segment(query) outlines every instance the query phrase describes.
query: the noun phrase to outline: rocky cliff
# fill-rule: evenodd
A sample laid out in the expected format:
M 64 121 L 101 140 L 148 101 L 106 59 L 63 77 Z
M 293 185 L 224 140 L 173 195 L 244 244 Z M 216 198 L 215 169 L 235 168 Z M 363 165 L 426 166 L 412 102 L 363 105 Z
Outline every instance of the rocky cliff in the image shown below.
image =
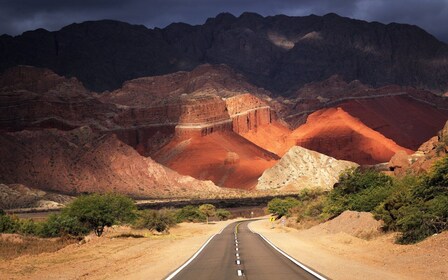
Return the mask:
M 346 169 L 358 166 L 357 164 L 352 162 L 339 160 L 298 146 L 294 146 L 272 167 L 263 172 L 263 175 L 258 179 L 258 183 L 256 189 L 262 190 L 271 189 L 287 190 L 318 189 L 323 189 L 327 190 L 333 188 L 334 183 L 338 182 L 339 176 Z
M 244 13 L 238 17 L 225 13 L 209 19 L 202 25 L 193 26 L 181 23 L 172 24 L 163 29 L 148 29 L 143 26 L 108 20 L 84 22 L 67 26 L 58 31 L 50 32 L 42 29 L 26 32 L 16 37 L 4 35 L 0 37 L 0 71 L 21 64 L 50 68 L 59 74 L 80 79 L 88 88 L 98 91 L 117 89 L 125 81 L 140 77 L 157 75 L 192 69 L 198 65 L 207 63 L 228 65 L 249 78 L 252 83 L 278 93 L 288 94 L 306 83 L 323 80 L 337 73 L 348 81 L 357 80 L 373 85 L 395 84 L 416 86 L 447 91 L 447 63 L 448 51 L 446 45 L 416 26 L 392 23 L 387 25 L 376 22 L 368 22 L 341 17 L 335 14 L 320 16 L 291 17 L 282 15 L 265 17 L 252 13 Z

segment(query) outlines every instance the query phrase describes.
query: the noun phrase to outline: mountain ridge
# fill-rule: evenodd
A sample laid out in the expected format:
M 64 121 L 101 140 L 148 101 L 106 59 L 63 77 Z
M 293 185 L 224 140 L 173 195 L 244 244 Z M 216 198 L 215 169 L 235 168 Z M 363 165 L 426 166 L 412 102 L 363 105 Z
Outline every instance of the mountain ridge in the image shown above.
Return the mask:
M 200 25 L 190 25 L 182 23 L 174 23 L 162 28 L 149 29 L 143 26 L 110 20 L 92 21 L 72 24 L 52 32 L 41 29 L 26 32 L 16 37 L 4 35 L 0 37 L 0 71 L 19 64 L 48 68 L 61 75 L 78 78 L 87 88 L 97 91 L 118 89 L 124 81 L 140 77 L 167 74 L 182 70 L 189 71 L 202 63 L 225 64 L 248 77 L 250 82 L 278 94 L 287 95 L 306 83 L 323 80 L 337 73 L 347 80 L 360 80 L 364 83 L 375 86 L 390 84 L 417 86 L 442 92 L 448 88 L 448 46 L 420 28 L 412 25 L 391 23 L 387 24 L 357 20 L 330 14 L 319 16 L 292 17 L 281 15 L 264 17 L 253 13 L 244 13 L 237 17 L 227 13 L 222 13 Z

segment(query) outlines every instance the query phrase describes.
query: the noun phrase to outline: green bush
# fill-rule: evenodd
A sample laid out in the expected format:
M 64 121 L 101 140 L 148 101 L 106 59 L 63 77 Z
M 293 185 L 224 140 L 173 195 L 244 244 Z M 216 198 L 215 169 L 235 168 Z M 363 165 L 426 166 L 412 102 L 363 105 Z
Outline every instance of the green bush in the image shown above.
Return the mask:
M 20 225 L 19 222 L 18 218 L 14 217 L 16 216 L 5 215 L 1 215 L 0 218 L 0 233 L 16 233 Z
M 159 210 L 148 210 L 140 211 L 139 216 L 134 227 L 139 228 L 145 228 L 149 230 L 155 230 L 158 232 L 168 232 L 170 227 L 176 224 L 175 216 L 173 211 L 168 209 L 163 209 Z
M 49 216 L 46 222 L 42 223 L 40 227 L 37 232 L 38 235 L 42 237 L 55 237 L 68 235 L 77 236 L 81 236 L 87 234 L 90 230 L 90 228 L 83 224 L 75 217 L 70 216 L 64 213 L 60 214 L 53 214 Z
M 385 200 L 393 191 L 393 183 L 392 178 L 377 171 L 369 169 L 367 170 L 363 170 L 359 169 L 351 169 L 343 173 L 340 177 L 339 182 L 329 194 L 324 206 L 323 211 L 327 218 L 331 218 L 337 216 L 347 210 L 371 212 L 371 211 Z
M 223 221 L 229 219 L 230 215 L 231 217 L 231 212 L 227 211 L 229 210 L 221 209 L 217 209 L 216 211 L 216 215 L 220 221 Z
M 216 212 L 216 208 L 214 205 L 210 204 L 202 204 L 204 205 L 200 205 L 198 209 L 206 218 L 206 222 L 208 225 L 209 221 L 209 218 L 215 216 Z
M 133 200 L 125 196 L 116 194 L 107 194 L 103 195 L 95 194 L 78 197 L 63 210 L 63 214 L 71 218 L 75 218 L 86 227 L 94 230 L 97 236 L 101 236 L 105 226 L 111 226 L 118 223 L 132 222 L 136 217 L 136 207 L 134 204 Z
M 19 225 L 17 231 L 19 233 L 23 235 L 38 235 L 38 234 L 40 230 L 40 223 L 37 223 L 30 219 L 23 219 L 19 220 Z
M 268 202 L 268 212 L 272 214 L 276 215 L 279 217 L 283 216 L 288 215 L 291 209 L 300 205 L 300 201 L 292 197 L 286 197 L 285 199 L 275 198 Z
M 396 187 L 393 194 L 374 210 L 375 216 L 380 219 L 384 219 L 384 228 L 387 230 L 395 230 L 401 232 L 398 242 L 405 244 L 418 242 L 431 235 L 448 229 L 448 158 L 445 157 L 434 165 L 433 171 L 423 177 L 409 176 L 395 182 Z
M 190 205 L 188 205 L 184 207 L 177 211 L 176 216 L 176 222 L 178 223 L 187 221 L 188 222 L 202 222 L 206 221 L 206 217 L 204 214 L 200 212 L 198 207 Z

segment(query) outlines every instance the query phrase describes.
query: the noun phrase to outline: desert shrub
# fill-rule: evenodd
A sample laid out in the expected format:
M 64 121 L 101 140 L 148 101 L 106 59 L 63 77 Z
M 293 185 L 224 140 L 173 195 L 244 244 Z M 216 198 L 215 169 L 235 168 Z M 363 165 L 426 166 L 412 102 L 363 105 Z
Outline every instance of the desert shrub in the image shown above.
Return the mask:
M 86 195 L 78 197 L 63 210 L 63 214 L 69 216 L 67 217 L 75 218 L 86 227 L 94 230 L 97 236 L 101 236 L 105 226 L 111 226 L 115 224 L 131 222 L 136 219 L 136 207 L 134 204 L 133 200 L 125 196 L 116 194 L 106 194 L 102 195 L 98 194 L 93 194 L 91 195 Z
M 221 221 L 229 219 L 230 215 L 231 217 L 231 212 L 227 211 L 229 210 L 221 209 L 217 209 L 216 212 L 216 218 L 217 216 L 220 221 Z
M 384 228 L 387 230 L 394 230 L 402 232 L 397 241 L 405 244 L 418 242 L 431 235 L 448 229 L 448 159 L 445 157 L 434 165 L 432 172 L 421 177 L 413 176 L 408 176 L 403 179 L 395 181 L 396 187 L 393 194 L 375 209 L 375 217 L 384 220 Z
M 358 168 L 356 169 L 351 169 L 343 173 L 340 177 L 339 182 L 329 194 L 324 206 L 323 211 L 327 218 L 331 218 L 337 216 L 347 210 L 371 212 L 371 211 L 385 200 L 393 191 L 393 187 L 392 178 L 375 170 L 362 170 Z
M 6 215 L 5 211 L 2 209 L 0 209 L 0 216 L 2 216 Z
M 201 212 L 200 212 L 198 207 L 190 205 L 188 205 L 178 210 L 175 216 L 176 220 L 178 223 L 186 221 L 189 222 L 202 222 L 206 220 L 206 219 L 205 215 Z
M 202 204 L 204 205 L 200 205 L 198 209 L 206 218 L 206 222 L 208 225 L 209 219 L 209 218 L 215 216 L 216 212 L 216 208 L 214 205 L 210 204 Z
M 81 236 L 87 234 L 90 230 L 90 228 L 84 224 L 81 223 L 76 217 L 70 216 L 64 213 L 60 214 L 51 214 L 46 221 L 41 224 L 36 233 L 42 237 L 54 237 L 70 235 L 75 236 Z
M 298 197 L 301 203 L 300 205 L 294 208 L 290 211 L 295 213 L 297 217 L 297 222 L 316 220 L 321 220 L 321 216 L 323 212 L 324 204 L 328 193 L 321 190 L 317 190 L 309 191 L 307 190 L 300 193 Z
M 14 217 L 16 216 L 5 215 L 1 215 L 0 218 L 0 233 L 16 233 L 20 225 L 19 222 L 18 218 Z
M 300 201 L 292 197 L 287 197 L 283 199 L 277 198 L 275 198 L 268 202 L 268 212 L 272 214 L 276 215 L 279 217 L 283 216 L 288 215 L 290 210 L 299 205 L 300 205 Z
M 172 210 L 166 209 L 159 210 L 148 210 L 140 211 L 139 216 L 135 224 L 135 228 L 145 228 L 149 230 L 155 230 L 158 232 L 168 232 L 170 227 L 176 224 L 175 214 Z
M 17 233 L 19 233 L 23 235 L 38 235 L 39 232 L 41 227 L 41 223 L 34 222 L 33 220 L 29 219 L 19 219 Z

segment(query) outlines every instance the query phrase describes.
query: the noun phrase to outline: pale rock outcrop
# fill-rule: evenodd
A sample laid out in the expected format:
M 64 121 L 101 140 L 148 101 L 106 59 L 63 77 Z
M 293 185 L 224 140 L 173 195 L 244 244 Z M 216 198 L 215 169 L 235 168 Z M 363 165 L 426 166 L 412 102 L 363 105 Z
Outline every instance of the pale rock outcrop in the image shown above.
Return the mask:
M 346 169 L 358 166 L 356 163 L 336 159 L 314 151 L 309 150 L 299 146 L 294 146 L 284 155 L 278 163 L 271 168 L 266 170 L 258 180 L 257 189 L 262 190 L 272 189 L 289 190 L 312 189 L 320 188 L 321 189 L 331 189 L 338 180 L 340 174 Z

